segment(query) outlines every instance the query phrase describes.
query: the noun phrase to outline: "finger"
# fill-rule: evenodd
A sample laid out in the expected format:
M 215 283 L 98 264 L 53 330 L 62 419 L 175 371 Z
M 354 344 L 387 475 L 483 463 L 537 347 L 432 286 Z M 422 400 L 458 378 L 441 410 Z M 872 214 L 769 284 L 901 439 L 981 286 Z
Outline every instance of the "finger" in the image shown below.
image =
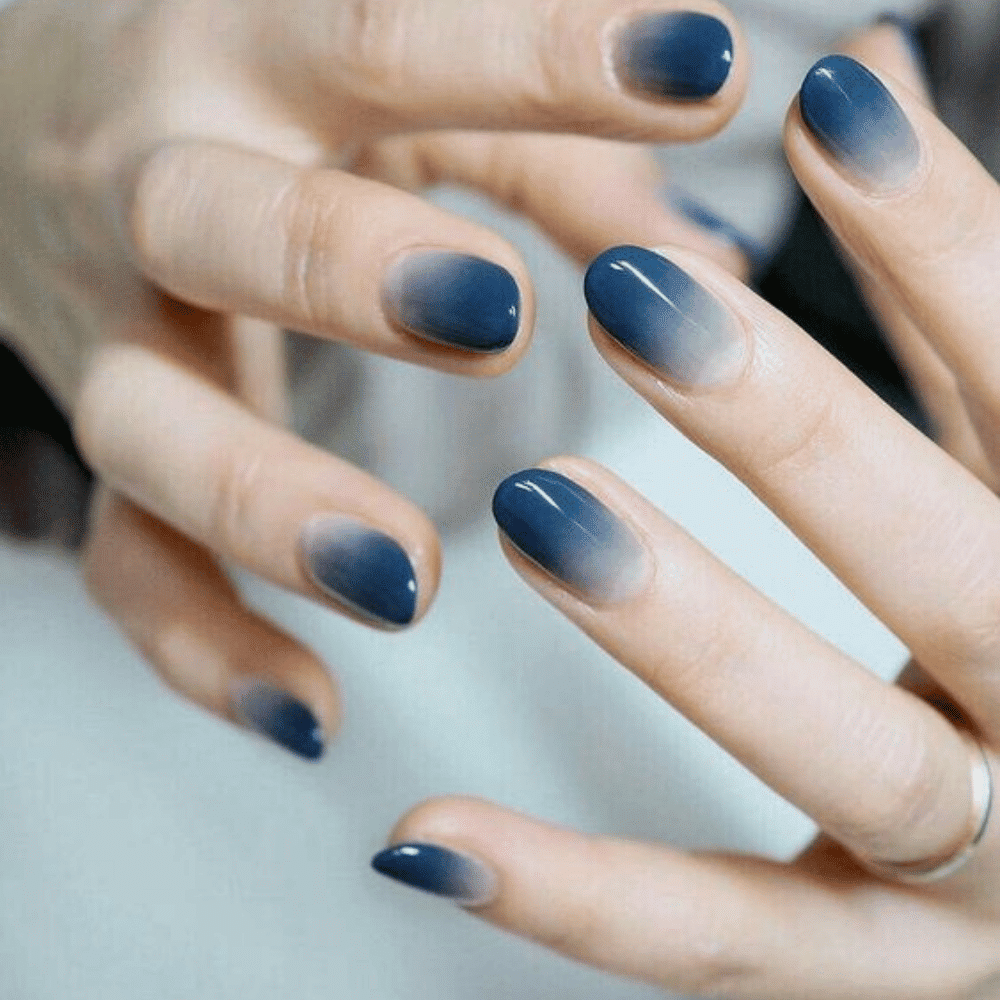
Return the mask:
M 848 250 L 847 256 L 868 304 L 877 317 L 906 376 L 929 417 L 934 437 L 940 446 L 992 487 L 995 477 L 968 414 L 954 375 L 908 314 L 905 305 L 892 290 L 867 273 Z M 885 17 L 872 28 L 853 38 L 844 49 L 844 53 L 898 80 L 929 107 L 933 105 L 927 87 L 924 65 L 913 30 L 904 22 Z
M 812 633 L 749 586 L 626 485 L 593 463 L 563 458 L 511 476 L 498 488 L 493 505 L 508 557 L 526 580 L 614 657 L 783 796 L 814 818 L 827 832 L 863 856 L 911 861 L 939 855 L 963 836 L 969 817 L 968 755 L 953 728 L 923 702 L 878 679 Z
M 999 595 L 994 581 L 1000 568 L 1000 523 L 996 498 L 967 471 L 899 417 L 787 319 L 719 269 L 683 250 L 669 251 L 682 268 L 649 251 L 619 247 L 596 259 L 585 282 L 592 315 L 591 331 L 599 350 L 626 381 L 691 438 L 740 477 L 911 650 L 916 658 L 991 735 L 1000 732 L 1000 672 L 997 668 Z
M 661 2 L 638 9 L 631 0 L 590 0 L 569 4 L 553 0 L 501 0 L 457 5 L 449 0 L 395 0 L 323 7 L 316 18 L 273 17 L 266 22 L 267 39 L 256 50 L 301 52 L 299 74 L 279 76 L 274 83 L 295 101 L 297 114 L 308 113 L 337 137 L 376 132 L 458 127 L 566 131 L 656 141 L 697 139 L 716 132 L 735 113 L 745 91 L 749 61 L 739 28 L 726 9 L 711 0 Z M 332 101 L 348 111 L 331 121 Z M 311 87 L 303 87 L 302 76 L 309 75 Z
M 83 564 L 89 592 L 154 667 L 163 680 L 184 697 L 223 718 L 249 727 L 303 758 L 316 759 L 339 725 L 339 699 L 326 672 L 314 655 L 243 605 L 234 587 L 204 550 L 118 496 L 103 491 L 96 507 Z
M 399 821 L 389 840 L 396 847 L 375 856 L 376 868 L 400 881 L 472 904 L 476 916 L 573 958 L 689 996 L 754 998 L 795 997 L 804 1000 L 840 1000 L 844 997 L 919 1000 L 975 995 L 972 986 L 995 969 L 995 928 L 957 917 L 952 910 L 878 886 L 857 885 L 857 876 L 825 881 L 800 871 L 753 858 L 693 856 L 652 845 L 584 835 L 472 799 L 440 799 L 421 805 Z
M 409 625 L 426 611 L 438 583 L 440 557 L 435 531 L 424 515 L 371 476 L 245 411 L 231 398 L 201 378 L 150 351 L 135 347 L 110 347 L 92 361 L 77 408 L 75 430 L 82 451 L 102 479 L 142 508 L 215 554 L 289 589 L 332 603 L 358 620 L 387 629 Z
M 460 374 L 488 376 L 506 372 L 526 350 L 533 320 L 532 286 L 520 257 L 509 244 L 486 229 L 441 210 L 415 196 L 339 171 L 303 168 L 237 148 L 205 143 L 181 143 L 160 148 L 140 169 L 131 200 L 129 237 L 136 264 L 155 285 L 186 303 L 222 313 L 249 316 L 281 326 L 338 340 L 363 349 Z
M 280 426 L 288 426 L 290 419 L 286 389 L 287 384 L 284 333 L 279 327 L 244 317 L 232 317 L 230 321 L 235 395 L 255 414 Z
M 529 217 L 580 264 L 587 261 L 610 244 L 630 242 L 649 246 L 665 242 L 688 246 L 716 260 L 737 276 L 744 277 L 763 251 L 731 227 L 697 225 L 673 204 L 660 166 L 646 147 L 585 137 L 450 131 L 395 137 L 366 147 L 353 167 L 361 172 L 415 192 L 448 181 L 480 190 L 511 210 Z
M 839 239 L 861 263 L 872 279 L 892 294 L 954 374 L 987 454 L 996 466 L 1000 409 L 1000 356 L 993 348 L 1000 298 L 993 282 L 1000 217 L 1000 202 L 994 181 L 918 97 L 887 74 L 875 74 L 845 57 L 832 57 L 812 70 L 786 122 L 786 150 L 797 177 Z M 841 117 L 845 92 L 851 94 L 857 118 Z

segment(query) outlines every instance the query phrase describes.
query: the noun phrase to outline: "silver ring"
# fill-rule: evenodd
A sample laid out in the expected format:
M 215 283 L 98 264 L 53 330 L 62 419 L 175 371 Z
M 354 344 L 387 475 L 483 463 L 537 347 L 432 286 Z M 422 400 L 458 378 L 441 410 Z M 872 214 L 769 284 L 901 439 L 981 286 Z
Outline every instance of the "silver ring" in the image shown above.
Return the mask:
M 912 862 L 889 862 L 860 857 L 859 859 L 869 871 L 884 878 L 913 885 L 923 885 L 941 880 L 954 874 L 968 862 L 985 836 L 992 810 L 994 784 L 986 749 L 971 733 L 961 728 L 960 733 L 970 753 L 972 797 L 969 824 L 958 847 L 925 860 Z

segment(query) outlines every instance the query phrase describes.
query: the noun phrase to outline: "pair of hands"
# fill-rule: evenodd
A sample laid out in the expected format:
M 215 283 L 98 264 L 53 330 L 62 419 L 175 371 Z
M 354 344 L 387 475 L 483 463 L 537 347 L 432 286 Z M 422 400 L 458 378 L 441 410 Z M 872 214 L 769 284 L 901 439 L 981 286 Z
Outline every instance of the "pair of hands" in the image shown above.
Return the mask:
M 825 835 L 793 864 L 682 854 L 655 846 L 581 837 L 476 801 L 440 799 L 404 818 L 382 867 L 413 882 L 416 861 L 486 918 L 586 961 L 685 991 L 749 997 L 992 997 L 1000 994 L 1000 835 L 994 822 L 970 865 L 934 889 L 903 888 L 868 874 L 854 856 L 903 862 L 949 851 L 969 823 L 969 760 L 963 740 L 931 702 L 961 713 L 993 753 L 1000 735 L 995 573 L 1000 541 L 995 483 L 1000 376 L 990 337 L 1000 306 L 991 287 L 1000 201 L 995 185 L 928 111 L 912 55 L 893 27 L 872 30 L 854 51 L 886 83 L 910 133 L 870 82 L 866 122 L 822 99 L 822 89 L 790 112 L 786 147 L 796 175 L 843 244 L 937 425 L 943 450 L 911 430 L 800 332 L 707 258 L 738 272 L 740 254 L 686 224 L 659 201 L 659 175 L 641 150 L 599 139 L 500 131 L 521 128 L 653 141 L 693 140 L 720 128 L 739 106 L 748 57 L 732 17 L 710 2 L 691 6 L 727 26 L 734 58 L 717 89 L 709 49 L 683 80 L 650 72 L 649 50 L 667 44 L 641 12 L 620 1 L 459 5 L 448 2 L 246 4 L 134 2 L 70 8 L 58 0 L 25 0 L 0 16 L 0 86 L 9 123 L 0 153 L 0 208 L 8 227 L 0 259 L 0 318 L 70 413 L 83 451 L 102 481 L 85 567 L 92 592 L 173 686 L 220 715 L 259 726 L 309 756 L 337 726 L 337 694 L 314 656 L 244 607 L 215 560 L 232 561 L 368 622 L 395 628 L 420 617 L 434 595 L 440 549 L 426 518 L 374 479 L 282 431 L 280 327 L 291 327 L 459 374 L 494 376 L 517 362 L 531 332 L 531 284 L 515 251 L 487 231 L 432 208 L 410 193 L 437 179 L 468 183 L 527 213 L 581 261 L 617 242 L 672 246 L 670 260 L 635 249 L 600 258 L 587 276 L 598 349 L 635 389 L 755 490 L 914 651 L 902 686 L 886 686 L 773 607 L 606 471 L 570 458 L 506 482 L 495 503 L 508 555 L 523 576 L 620 660 L 820 824 Z M 564 521 L 540 521 L 530 498 L 559 490 Z M 643 289 L 680 303 L 680 315 L 640 307 Z M 483 334 L 483 302 L 496 307 Z M 579 524 L 598 527 L 582 545 Z

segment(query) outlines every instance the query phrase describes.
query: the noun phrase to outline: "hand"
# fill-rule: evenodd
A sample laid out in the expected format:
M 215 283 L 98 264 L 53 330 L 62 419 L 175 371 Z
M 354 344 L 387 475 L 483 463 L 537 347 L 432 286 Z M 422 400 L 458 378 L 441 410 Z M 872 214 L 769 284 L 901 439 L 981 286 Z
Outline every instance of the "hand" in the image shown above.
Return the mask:
M 646 152 L 608 138 L 691 141 L 719 130 L 738 107 L 747 79 L 745 49 L 729 14 L 710 0 L 688 9 L 670 1 L 640 15 L 625 0 L 589 0 L 576 4 L 447 0 L 338 2 L 24 0 L 0 14 L 0 219 L 0 323 L 70 415 L 81 450 L 101 481 L 84 568 L 91 593 L 174 688 L 223 717 L 255 726 L 303 756 L 316 757 L 338 722 L 337 696 L 317 657 L 243 605 L 219 564 L 231 562 L 376 627 L 401 628 L 424 615 L 437 587 L 440 553 L 434 528 L 420 511 L 373 478 L 283 431 L 282 327 L 458 374 L 481 377 L 506 372 L 527 349 L 533 314 L 532 285 L 518 253 L 499 236 L 420 200 L 413 192 L 441 180 L 469 184 L 524 212 L 582 259 L 597 251 L 610 233 L 629 239 L 674 239 L 701 247 L 738 270 L 740 254 L 671 214 L 658 195 L 662 180 Z
M 884 683 L 758 593 L 611 473 L 583 459 L 559 458 L 505 480 L 493 501 L 506 554 L 522 577 L 630 670 L 821 826 L 821 837 L 789 865 L 758 858 L 684 853 L 660 846 L 588 837 L 467 798 L 426 802 L 402 820 L 375 866 L 391 875 L 461 899 L 484 918 L 582 960 L 689 995 L 813 1000 L 996 1000 L 1000 995 L 1000 819 L 984 822 L 985 774 L 1000 782 L 1000 501 L 981 480 L 896 415 L 794 325 L 717 267 L 684 250 L 653 251 L 624 247 L 602 253 L 586 276 L 592 338 L 609 364 L 660 412 L 752 488 L 911 650 L 914 661 L 897 686 Z M 871 58 L 874 74 L 852 60 L 833 56 L 814 67 L 788 117 L 787 145 L 793 168 L 838 236 L 951 375 L 989 457 L 998 415 L 1000 294 L 992 277 L 1000 260 L 1000 190 L 914 93 Z M 983 833 L 963 867 L 927 885 L 905 877 L 959 856 Z M 870 52 L 898 44 L 885 27 Z

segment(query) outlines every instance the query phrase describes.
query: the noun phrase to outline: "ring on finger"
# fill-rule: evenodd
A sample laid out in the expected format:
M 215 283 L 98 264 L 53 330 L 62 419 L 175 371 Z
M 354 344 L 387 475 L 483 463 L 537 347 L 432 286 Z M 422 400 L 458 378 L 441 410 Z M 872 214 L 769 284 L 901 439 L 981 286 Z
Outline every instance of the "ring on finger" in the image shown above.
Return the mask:
M 969 861 L 984 838 L 992 810 L 994 782 L 986 749 L 968 730 L 960 729 L 959 733 L 966 745 L 970 755 L 971 773 L 971 804 L 968 827 L 958 845 L 930 858 L 912 862 L 890 862 L 859 856 L 859 861 L 872 873 L 887 879 L 914 885 L 923 885 L 941 880 L 956 873 Z

